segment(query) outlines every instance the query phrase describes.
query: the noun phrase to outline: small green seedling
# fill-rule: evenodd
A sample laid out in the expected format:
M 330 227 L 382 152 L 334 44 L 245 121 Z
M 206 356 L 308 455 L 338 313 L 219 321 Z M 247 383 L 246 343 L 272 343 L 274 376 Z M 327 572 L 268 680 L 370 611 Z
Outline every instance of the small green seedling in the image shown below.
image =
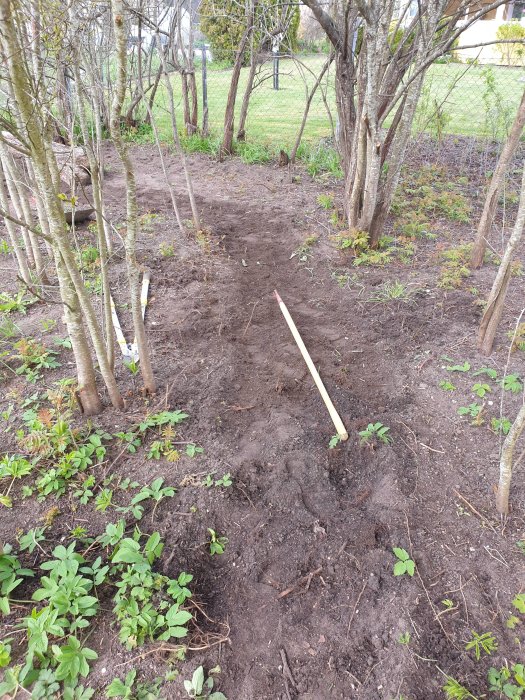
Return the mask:
M 317 202 L 322 208 L 327 210 L 332 208 L 334 203 L 333 199 L 333 195 L 329 194 L 319 194 L 317 198 Z
M 512 425 L 511 421 L 504 417 L 500 418 L 491 418 L 491 427 L 493 431 L 497 433 L 501 433 L 504 435 L 508 434 Z
M 457 681 L 451 677 L 447 677 L 447 681 L 443 687 L 446 697 L 450 700 L 478 700 L 467 688 L 463 686 Z
M 213 692 L 214 681 L 211 675 L 206 679 L 205 678 L 204 670 L 202 666 L 199 666 L 192 675 L 192 680 L 184 680 L 184 687 L 188 696 L 194 700 L 227 700 L 226 696 L 222 693 L 217 691 Z M 211 674 L 215 669 L 212 669 L 209 674 Z
M 398 643 L 402 645 L 408 646 L 410 644 L 411 636 L 410 631 L 409 633 L 408 631 L 401 634 L 398 639 Z
M 481 635 L 474 631 L 471 631 L 472 636 L 470 640 L 466 643 L 465 648 L 466 652 L 473 648 L 476 660 L 480 660 L 482 651 L 488 655 L 497 650 L 498 644 L 493 634 L 489 632 L 483 633 Z
M 520 393 L 523 389 L 523 385 L 518 374 L 509 374 L 504 377 L 502 382 L 502 386 L 504 390 L 509 391 L 515 394 Z
M 329 449 L 333 449 L 337 447 L 337 445 L 341 442 L 341 438 L 338 434 L 331 437 L 328 445 Z
M 122 698 L 127 700 L 132 698 L 133 692 L 133 686 L 137 671 L 133 668 L 126 676 L 124 682 L 118 678 L 114 678 L 106 690 L 106 698 Z
M 125 361 L 124 364 L 129 371 L 130 371 L 132 375 L 136 375 L 137 374 L 139 370 L 139 366 L 137 362 L 133 359 L 129 360 L 131 361 Z
M 212 556 L 216 554 L 219 555 L 223 554 L 228 540 L 225 536 L 218 536 L 215 530 L 208 528 L 208 531 L 210 535 L 209 550 Z
M 471 368 L 470 362 L 466 361 L 463 364 L 459 365 L 460 364 L 446 366 L 446 370 L 452 372 L 459 372 L 464 373 L 468 372 Z
M 488 673 L 489 691 L 500 692 L 500 697 L 508 698 L 511 700 L 519 700 L 525 693 L 525 668 L 524 664 L 514 664 L 510 669 L 506 666 L 501 667 L 499 671 L 493 667 L 489 669 Z
M 483 398 L 486 394 L 491 392 L 491 389 L 489 385 L 485 383 L 475 383 L 472 388 L 473 393 L 475 393 L 478 397 Z
M 359 436 L 361 437 L 361 444 L 371 444 L 372 440 L 375 438 L 383 444 L 389 444 L 392 440 L 388 433 L 390 428 L 384 425 L 380 421 L 373 424 L 369 423 L 366 429 L 359 432 Z
M 439 382 L 439 387 L 442 389 L 446 391 L 452 391 L 456 390 L 456 386 L 451 383 L 452 382 L 445 380 L 443 380 Z
M 468 406 L 464 407 L 459 407 L 457 411 L 459 415 L 463 415 L 468 416 L 475 418 L 479 415 L 482 410 L 482 406 L 476 403 L 473 403 Z
M 185 451 L 186 455 L 192 458 L 193 458 L 198 454 L 200 454 L 204 452 L 203 448 L 199 447 L 192 443 L 191 443 L 186 446 L 186 450 Z
M 485 375 L 494 380 L 498 379 L 497 378 L 497 371 L 491 368 L 485 368 L 485 367 L 478 370 L 477 370 L 472 373 L 472 376 L 475 377 L 482 375 Z
M 415 572 L 415 563 L 410 557 L 409 553 L 405 549 L 401 548 L 394 547 L 393 552 L 397 559 L 393 570 L 394 576 L 400 576 L 406 574 L 412 577 Z

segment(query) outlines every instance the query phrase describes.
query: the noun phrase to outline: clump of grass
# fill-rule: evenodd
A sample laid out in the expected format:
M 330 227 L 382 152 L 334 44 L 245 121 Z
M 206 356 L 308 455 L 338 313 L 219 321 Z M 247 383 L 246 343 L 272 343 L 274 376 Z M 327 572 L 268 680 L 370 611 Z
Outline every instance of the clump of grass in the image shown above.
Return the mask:
M 188 153 L 203 153 L 214 156 L 218 155 L 220 147 L 220 138 L 214 135 L 205 137 L 199 134 L 194 134 L 190 136 L 182 135 L 180 138 L 183 149 Z
M 343 178 L 343 173 L 339 155 L 333 147 L 329 146 L 325 146 L 319 143 L 316 147 L 306 143 L 301 144 L 297 152 L 297 160 L 305 164 L 307 171 L 312 177 L 316 177 L 325 173 L 337 178 Z
M 271 148 L 265 144 L 246 142 L 236 142 L 234 149 L 234 152 L 238 154 L 243 162 L 250 164 L 259 164 L 266 163 L 272 160 L 274 154 Z
M 124 126 L 122 129 L 122 135 L 125 141 L 141 144 L 154 143 L 155 139 L 151 125 L 141 121 L 137 126 Z

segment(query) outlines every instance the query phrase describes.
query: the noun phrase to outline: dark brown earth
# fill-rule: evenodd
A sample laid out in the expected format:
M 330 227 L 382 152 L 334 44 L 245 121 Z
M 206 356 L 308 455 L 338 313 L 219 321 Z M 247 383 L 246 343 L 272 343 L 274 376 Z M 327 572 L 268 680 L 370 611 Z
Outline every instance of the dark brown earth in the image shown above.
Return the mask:
M 437 220 L 438 240 L 418 242 L 413 263 L 357 268 L 333 246 L 326 212 L 316 203 L 319 193 L 343 194 L 340 181 L 313 180 L 302 170 L 294 182 L 286 169 L 230 161 L 220 164 L 201 155 L 189 158 L 207 236 L 200 244 L 178 233 L 154 148 L 145 146 L 133 150 L 142 212 L 156 215 L 141 236 L 139 258 L 153 272 L 147 324 L 159 391 L 152 404 L 185 409 L 191 416 L 182 437 L 205 447 L 203 456 L 174 463 L 145 460 L 144 453 L 119 462 L 114 470 L 147 484 L 158 475 L 176 487 L 191 474 L 232 473 L 233 485 L 228 489 L 183 486 L 142 523 L 160 532 L 167 546 L 159 568 L 172 577 L 182 570 L 194 573 L 193 589 L 213 622 L 204 629 L 222 633 L 229 625 L 229 641 L 200 652 L 189 652 L 180 676 L 187 679 L 198 665 L 222 667 L 217 687 L 231 700 L 430 699 L 443 697 L 444 673 L 456 678 L 477 695 L 487 692 L 487 668 L 523 660 L 523 632 L 506 628 L 514 596 L 525 588 L 523 557 L 515 543 L 525 535 L 523 469 L 517 468 L 512 489 L 512 512 L 504 524 L 495 515 L 493 490 L 498 478 L 499 437 L 486 426 L 499 412 L 501 393 L 494 384 L 485 425 L 473 428 L 456 410 L 474 401 L 471 375 L 446 372 L 443 354 L 476 367 L 495 367 L 502 376 L 508 354 L 508 333 L 522 306 L 522 277 L 514 279 L 493 356 L 484 359 L 474 348 L 480 312 L 471 288 L 486 296 L 496 269 L 487 265 L 451 292 L 438 288 L 437 246 L 471 240 L 477 215 L 467 225 Z M 134 667 L 147 679 L 165 673 L 165 656 L 124 651 L 106 613 L 89 644 L 100 653 L 88 682 L 102 690 L 108 681 Z M 328 450 L 334 428 L 272 296 L 276 288 L 288 306 L 351 436 L 348 442 Z M 475 213 L 481 204 L 483 174 L 493 166 L 493 154 L 470 141 L 452 141 L 437 154 L 452 178 L 467 174 Z M 117 516 L 85 507 L 74 513 L 65 497 L 48 539 L 58 541 L 85 518 L 92 536 Z M 121 368 L 118 379 L 129 391 L 126 415 L 107 409 L 97 422 L 114 430 L 134 423 L 145 411 L 138 380 Z M 28 530 L 54 504 L 23 501 L 12 511 L 2 511 L 1 534 L 9 542 L 18 528 Z M 124 219 L 123 184 L 113 156 L 106 182 L 108 208 L 115 223 Z M 369 301 L 383 282 L 399 280 L 414 287 L 413 303 Z M 493 633 L 499 642 L 498 652 L 477 662 L 464 648 L 473 631 Z M 357 432 L 376 420 L 390 427 L 392 445 L 361 446 Z M 418 566 L 415 577 L 393 577 L 393 547 L 407 548 Z M 42 318 L 60 317 L 59 307 L 36 306 L 19 323 L 36 336 Z M 224 556 L 210 557 L 205 545 L 208 526 L 229 539 Z M 18 378 L 3 385 L 3 404 L 35 391 Z M 191 216 L 176 163 L 170 170 L 186 220 Z M 320 239 L 305 262 L 292 254 L 314 233 Z M 505 392 L 503 415 L 513 418 L 522 399 Z M 431 152 L 426 140 L 414 149 L 413 168 L 424 164 Z M 179 678 L 163 687 L 166 698 L 186 698 Z M 117 258 L 116 295 L 125 291 L 125 269 Z M 510 356 L 509 371 L 523 372 L 523 353 Z M 452 380 L 459 390 L 449 394 L 438 387 L 442 379 Z M 175 255 L 167 258 L 158 250 L 161 243 L 174 243 Z M 45 376 L 49 383 L 63 374 L 63 368 Z M 444 613 L 443 599 L 453 600 L 453 609 Z M 398 642 L 406 631 L 411 634 L 409 646 Z M 339 285 L 334 275 L 349 274 Z

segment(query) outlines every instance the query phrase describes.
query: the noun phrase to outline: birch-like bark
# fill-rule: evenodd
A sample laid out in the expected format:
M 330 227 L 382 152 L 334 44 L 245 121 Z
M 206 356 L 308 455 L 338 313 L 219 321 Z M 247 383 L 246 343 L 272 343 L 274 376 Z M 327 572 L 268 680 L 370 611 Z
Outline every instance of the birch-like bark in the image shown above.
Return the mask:
M 508 137 L 499 158 L 488 189 L 472 252 L 470 266 L 475 269 L 482 265 L 491 229 L 494 219 L 500 194 L 505 180 L 505 176 L 516 153 L 519 142 L 525 126 L 525 90 L 524 92 Z
M 31 276 L 27 259 L 24 252 L 21 248 L 18 242 L 18 238 L 16 228 L 12 221 L 4 217 L 4 222 L 17 263 L 20 276 L 24 282 L 28 285 L 32 284 Z M 0 206 L 5 212 L 9 211 L 9 201 L 8 196 L 4 182 L 5 173 L 4 173 L 1 160 L 0 161 Z
M 112 402 L 115 407 L 123 407 L 123 401 L 108 363 L 103 341 L 95 314 L 75 261 L 67 233 L 67 227 L 61 203 L 57 195 L 55 179 L 58 169 L 55 160 L 54 169 L 50 167 L 52 158 L 44 140 L 45 129 L 39 120 L 39 112 L 36 108 L 37 96 L 33 94 L 13 18 L 10 0 L 0 0 L 0 40 L 7 58 L 6 65 L 20 118 L 25 126 L 37 186 L 40 192 L 49 224 L 49 228 L 56 260 L 58 252 L 65 266 L 57 265 L 57 273 L 64 269 L 70 279 L 61 279 L 61 293 L 70 280 L 78 298 L 80 312 L 88 327 L 99 364 L 100 370 Z M 90 357 L 90 366 L 84 366 L 87 353 L 81 352 L 75 359 L 80 377 L 87 377 L 93 368 Z M 94 405 L 96 400 L 92 394 L 97 391 L 95 386 L 86 386 L 85 394 L 90 396 L 89 406 Z M 71 332 L 76 333 L 74 326 Z
M 86 109 L 82 92 L 83 88 L 80 75 L 79 58 L 78 53 L 72 66 L 76 87 L 77 109 L 82 136 L 86 151 L 91 175 L 93 204 L 95 210 L 97 233 L 97 240 L 99 251 L 104 323 L 106 335 L 106 347 L 109 366 L 114 371 L 115 359 L 114 328 L 112 314 L 108 267 L 108 254 L 103 213 L 103 196 L 100 179 L 100 165 L 89 133 Z
M 509 499 L 512 475 L 513 460 L 516 444 L 525 427 L 525 405 L 522 406 L 503 443 L 500 461 L 500 471 L 499 482 L 496 497 L 496 506 L 498 513 L 505 515 L 509 513 Z
M 127 224 L 127 229 L 124 241 L 126 256 L 127 269 L 131 300 L 133 325 L 139 354 L 141 374 L 145 390 L 150 394 L 156 393 L 156 385 L 151 364 L 144 323 L 140 298 L 141 292 L 139 266 L 136 257 L 136 241 L 138 230 L 138 212 L 135 177 L 130 157 L 122 137 L 120 126 L 120 118 L 126 90 L 127 63 L 124 6 L 122 0 L 111 0 L 116 49 L 117 72 L 114 96 L 111 113 L 110 127 L 112 139 L 123 166 L 126 184 Z
M 487 355 L 491 354 L 497 328 L 503 312 L 504 304 L 511 276 L 511 265 L 515 250 L 521 239 L 525 223 L 525 163 L 524 161 L 520 199 L 516 219 L 513 230 L 508 242 L 489 296 L 481 322 L 478 337 L 478 347 L 483 354 Z
M 177 154 L 182 164 L 185 176 L 187 191 L 191 206 L 193 223 L 196 232 L 201 230 L 200 218 L 194 194 L 192 180 L 179 136 L 176 117 L 174 95 L 169 73 L 167 69 L 167 64 L 164 52 L 160 47 L 159 52 L 162 65 L 165 86 L 168 94 L 170 115 L 172 130 L 172 136 Z M 161 46 L 159 39 L 159 46 Z

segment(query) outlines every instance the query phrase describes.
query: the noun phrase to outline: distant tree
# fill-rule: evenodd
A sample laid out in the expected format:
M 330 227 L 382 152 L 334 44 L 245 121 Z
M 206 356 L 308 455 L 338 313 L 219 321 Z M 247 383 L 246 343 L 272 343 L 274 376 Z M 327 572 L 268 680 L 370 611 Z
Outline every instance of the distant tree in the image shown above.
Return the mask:
M 200 29 L 210 43 L 214 60 L 223 61 L 233 63 L 246 28 L 247 8 L 235 0 L 203 0 L 199 8 L 200 22 Z M 277 0 L 262 0 L 257 5 L 254 20 L 254 43 L 264 49 L 271 50 L 271 36 L 282 33 L 281 50 L 291 51 L 296 49 L 300 17 L 299 5 L 285 4 Z M 249 58 L 248 45 L 243 52 L 243 63 L 247 62 Z
M 503 63 L 507 65 L 523 65 L 525 60 L 525 28 L 517 21 L 513 21 L 502 25 L 497 29 L 496 38 L 508 43 L 503 43 L 497 44 L 497 48 Z M 523 43 L 511 43 L 514 41 Z

